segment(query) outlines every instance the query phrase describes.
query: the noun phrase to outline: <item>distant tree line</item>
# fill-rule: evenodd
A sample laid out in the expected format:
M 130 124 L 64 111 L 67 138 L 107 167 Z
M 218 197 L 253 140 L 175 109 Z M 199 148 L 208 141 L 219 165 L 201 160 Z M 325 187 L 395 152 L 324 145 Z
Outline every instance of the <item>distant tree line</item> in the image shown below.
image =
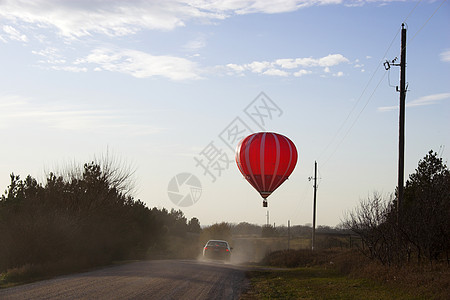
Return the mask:
M 347 215 L 344 222 L 344 226 L 359 235 L 363 242 L 361 249 L 367 256 L 388 265 L 394 264 L 401 265 L 407 262 L 415 261 L 419 263 L 426 261 L 432 263 L 438 261 L 445 261 L 449 264 L 450 236 L 450 170 L 436 152 L 430 151 L 425 157 L 419 161 L 417 169 L 409 177 L 404 188 L 404 201 L 397 206 L 398 197 L 383 198 L 379 193 L 375 193 L 372 198 L 360 201 L 359 206 Z
M 121 167 L 107 161 L 85 163 L 82 168 L 69 170 L 63 175 L 49 173 L 44 184 L 29 176 L 23 179 L 11 173 L 11 183 L 0 199 L 0 273 L 24 266 L 49 265 L 65 265 L 73 269 L 105 264 L 117 260 L 143 258 L 153 255 L 163 256 L 170 254 L 176 255 L 169 242 L 171 237 L 184 244 L 188 243 L 193 244 L 192 248 L 196 248 L 201 229 L 198 219 L 194 218 L 188 221 L 181 211 L 154 208 L 150 209 L 142 202 L 133 198 L 130 194 L 130 173 L 124 171 Z
M 246 222 L 241 222 L 237 224 L 233 223 L 223 222 L 221 223 L 217 223 L 203 228 L 203 231 L 207 231 L 212 232 L 208 235 L 213 235 L 224 236 L 229 238 L 234 237 L 265 237 L 287 237 L 289 231 L 291 237 L 311 238 L 312 232 L 312 227 L 309 225 L 292 225 L 289 230 L 287 226 L 283 225 L 277 226 L 264 224 L 264 225 L 253 224 Z M 319 234 L 338 235 L 346 235 L 351 234 L 351 231 L 345 228 L 337 227 L 333 227 L 325 225 L 318 225 L 315 232 Z
M 223 239 L 231 242 L 246 239 L 267 239 L 264 245 L 264 247 L 272 243 L 273 248 L 280 248 L 284 249 L 287 246 L 288 234 L 291 240 L 301 240 L 302 248 L 311 248 L 312 228 L 311 224 L 299 225 L 294 225 L 289 228 L 284 225 L 277 226 L 268 224 L 262 225 L 253 224 L 246 222 L 241 222 L 237 224 L 233 223 L 221 222 L 203 228 L 200 239 L 203 244 L 209 239 Z M 334 227 L 323 225 L 319 225 L 316 229 L 316 242 L 315 246 L 317 249 L 348 248 L 352 248 L 352 234 L 355 238 L 355 233 L 345 228 L 339 227 Z M 297 242 L 297 248 L 299 247 Z

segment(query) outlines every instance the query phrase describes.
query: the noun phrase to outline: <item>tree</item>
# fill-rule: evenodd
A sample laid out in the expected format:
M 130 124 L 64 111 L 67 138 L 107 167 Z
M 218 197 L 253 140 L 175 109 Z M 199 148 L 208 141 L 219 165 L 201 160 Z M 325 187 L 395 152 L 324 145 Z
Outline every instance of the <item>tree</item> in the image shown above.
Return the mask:
M 269 224 L 262 226 L 261 236 L 264 237 L 277 237 L 279 234 L 276 227 Z
M 393 255 L 396 248 L 396 239 L 394 226 L 389 218 L 392 210 L 392 199 L 386 200 L 376 191 L 371 199 L 370 197 L 366 200 L 360 200 L 359 206 L 352 211 L 348 213 L 342 225 L 360 236 L 363 244 L 361 250 L 365 254 L 370 258 L 379 260 L 382 264 L 391 264 L 393 260 Z
M 238 224 L 234 226 L 233 225 L 232 231 L 233 235 L 252 235 L 259 236 L 261 235 L 262 227 L 258 225 L 247 223 L 249 222 L 242 222 Z
M 394 261 L 401 264 L 415 254 L 419 263 L 424 255 L 431 262 L 438 260 L 445 254 L 449 262 L 450 238 L 450 171 L 439 156 L 431 150 L 423 159 L 419 161 L 418 166 L 414 173 L 410 175 L 405 188 L 404 200 L 397 211 L 396 199 L 385 202 L 377 195 L 367 201 L 361 201 L 360 206 L 348 214 L 344 226 L 359 235 L 366 247 L 365 251 L 369 257 L 378 259 L 383 263 L 389 264 Z
M 400 208 L 400 225 L 407 238 L 415 247 L 417 252 L 419 262 L 423 253 L 430 261 L 435 260 L 443 253 L 448 255 L 450 246 L 449 242 L 450 238 L 450 173 L 442 158 L 438 157 L 437 153 L 430 150 L 428 154 L 423 159 L 419 161 L 418 166 L 414 173 L 410 175 L 406 183 L 404 201 L 403 205 Z
M 193 217 L 188 223 L 188 232 L 195 233 L 199 233 L 201 232 L 201 228 L 200 223 L 198 219 L 199 218 Z
M 104 161 L 102 165 L 92 162 L 74 170 L 68 170 L 63 176 L 49 173 L 46 184 L 41 184 L 29 175 L 23 180 L 11 173 L 11 183 L 4 195 L 0 199 L 0 234 L 2 242 L 0 249 L 0 272 L 10 268 L 19 267 L 27 264 L 32 265 L 77 261 L 92 265 L 101 264 L 112 260 L 129 258 L 130 255 L 143 257 L 153 237 L 149 234 L 155 225 L 151 218 L 149 209 L 141 202 L 134 200 L 128 193 L 125 178 L 131 177 L 120 171 L 111 163 Z
M 231 229 L 232 225 L 230 223 L 224 222 L 220 222 L 222 223 L 216 223 L 208 227 L 207 227 L 202 230 L 201 238 L 201 242 L 204 243 L 209 240 L 211 239 L 218 240 L 223 240 L 230 241 L 232 237 Z

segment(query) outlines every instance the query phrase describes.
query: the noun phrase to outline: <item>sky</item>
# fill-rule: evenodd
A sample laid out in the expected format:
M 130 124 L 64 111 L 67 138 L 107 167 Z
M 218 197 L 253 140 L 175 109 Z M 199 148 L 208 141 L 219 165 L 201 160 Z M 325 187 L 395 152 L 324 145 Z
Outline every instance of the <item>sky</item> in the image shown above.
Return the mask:
M 362 200 L 377 192 L 387 199 L 397 185 L 398 138 L 399 66 L 385 70 L 384 61 L 400 58 L 400 32 L 403 21 L 407 29 L 407 69 L 405 177 L 414 172 L 418 162 L 432 148 L 447 162 L 450 155 L 450 5 L 449 1 L 341 0 L 232 0 L 98 1 L 2 0 L 0 7 L 0 189 L 7 190 L 11 172 L 23 178 L 30 175 L 45 183 L 46 173 L 89 161 L 108 154 L 121 164 L 134 170 L 135 187 L 133 196 L 151 207 L 181 209 L 187 218 L 197 217 L 203 225 L 221 222 L 265 224 L 269 213 L 269 223 L 279 225 L 312 224 L 314 161 L 318 163 L 317 224 L 335 226 Z M 234 160 L 236 146 L 241 138 L 258 131 L 269 131 L 283 134 L 293 141 L 298 151 L 298 162 L 292 174 L 268 199 L 269 207 L 263 209 L 261 197 L 240 173 Z

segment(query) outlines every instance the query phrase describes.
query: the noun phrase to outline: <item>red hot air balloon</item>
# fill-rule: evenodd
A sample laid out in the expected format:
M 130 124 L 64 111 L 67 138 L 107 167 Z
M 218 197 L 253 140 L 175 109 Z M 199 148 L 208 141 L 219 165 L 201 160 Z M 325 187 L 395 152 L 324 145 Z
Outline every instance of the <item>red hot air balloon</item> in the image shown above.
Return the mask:
M 267 197 L 285 181 L 292 172 L 295 167 L 297 160 L 297 151 L 295 146 L 291 140 L 280 134 L 269 132 L 260 132 L 248 136 L 241 141 L 238 145 L 236 153 L 236 162 L 239 169 L 249 183 L 260 193 L 263 198 L 263 206 L 267 208 Z

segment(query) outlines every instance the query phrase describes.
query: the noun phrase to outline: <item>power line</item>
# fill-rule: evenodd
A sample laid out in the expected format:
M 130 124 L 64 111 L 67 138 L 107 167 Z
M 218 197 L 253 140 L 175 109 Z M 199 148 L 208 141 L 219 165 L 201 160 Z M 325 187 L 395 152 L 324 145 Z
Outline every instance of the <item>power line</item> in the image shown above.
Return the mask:
M 425 22 L 420 28 L 414 35 L 407 43 L 409 45 L 415 38 L 420 32 L 434 16 L 436 13 L 442 6 L 447 0 L 443 0 L 441 3 L 432 14 Z
M 345 125 L 362 99 L 373 79 L 379 70 L 381 66 L 383 61 L 377 66 L 377 67 L 368 81 L 358 99 L 345 119 L 340 126 L 331 140 L 324 149 L 319 156 L 320 159 L 328 149 L 335 141 L 339 134 L 343 129 Z M 322 165 L 322 167 L 326 165 L 328 161 L 329 161 L 348 135 L 351 130 L 354 126 L 362 113 L 365 109 L 387 73 L 385 72 L 375 88 L 351 125 L 339 142 L 335 148 Z M 432 14 L 425 22 L 408 43 L 409 44 L 427 24 L 440 8 L 447 0 L 443 0 L 440 4 Z M 384 60 L 387 54 L 396 40 L 402 28 L 399 28 L 386 51 L 383 56 L 383 60 Z M 404 24 L 408 19 L 413 13 L 422 1 L 423 0 L 419 0 L 416 4 L 406 17 L 403 22 Z
M 414 7 L 403 21 L 402 23 L 406 23 L 407 19 L 410 17 L 417 7 L 422 1 L 423 0 L 419 0 L 421 1 L 418 1 Z
M 383 76 L 381 78 L 373 91 L 365 103 L 363 107 L 358 114 L 351 125 L 348 129 L 345 134 L 336 146 L 335 148 L 328 158 L 322 165 L 323 166 L 327 164 L 328 162 L 332 157 L 343 142 L 350 132 L 358 120 L 362 113 L 365 109 L 375 93 L 378 88 L 385 77 L 386 75 L 386 71 Z
M 445 145 L 440 145 L 438 153 L 438 157 L 441 158 L 442 158 L 442 155 L 445 148 Z
M 401 29 L 399 29 L 389 45 L 383 56 L 383 58 L 379 64 L 378 64 L 376 69 L 373 71 L 371 76 L 364 88 L 358 99 L 347 116 L 338 129 L 328 145 L 325 148 L 319 156 L 319 160 L 323 155 L 325 152 L 331 145 L 335 140 L 345 125 L 356 108 L 362 99 L 373 79 L 379 70 L 381 66 L 384 61 L 387 54 L 391 48 L 398 35 L 399 34 Z M 343 142 L 339 142 L 340 145 Z M 328 161 L 330 157 L 326 160 Z M 322 164 L 322 166 L 324 165 L 326 164 Z

